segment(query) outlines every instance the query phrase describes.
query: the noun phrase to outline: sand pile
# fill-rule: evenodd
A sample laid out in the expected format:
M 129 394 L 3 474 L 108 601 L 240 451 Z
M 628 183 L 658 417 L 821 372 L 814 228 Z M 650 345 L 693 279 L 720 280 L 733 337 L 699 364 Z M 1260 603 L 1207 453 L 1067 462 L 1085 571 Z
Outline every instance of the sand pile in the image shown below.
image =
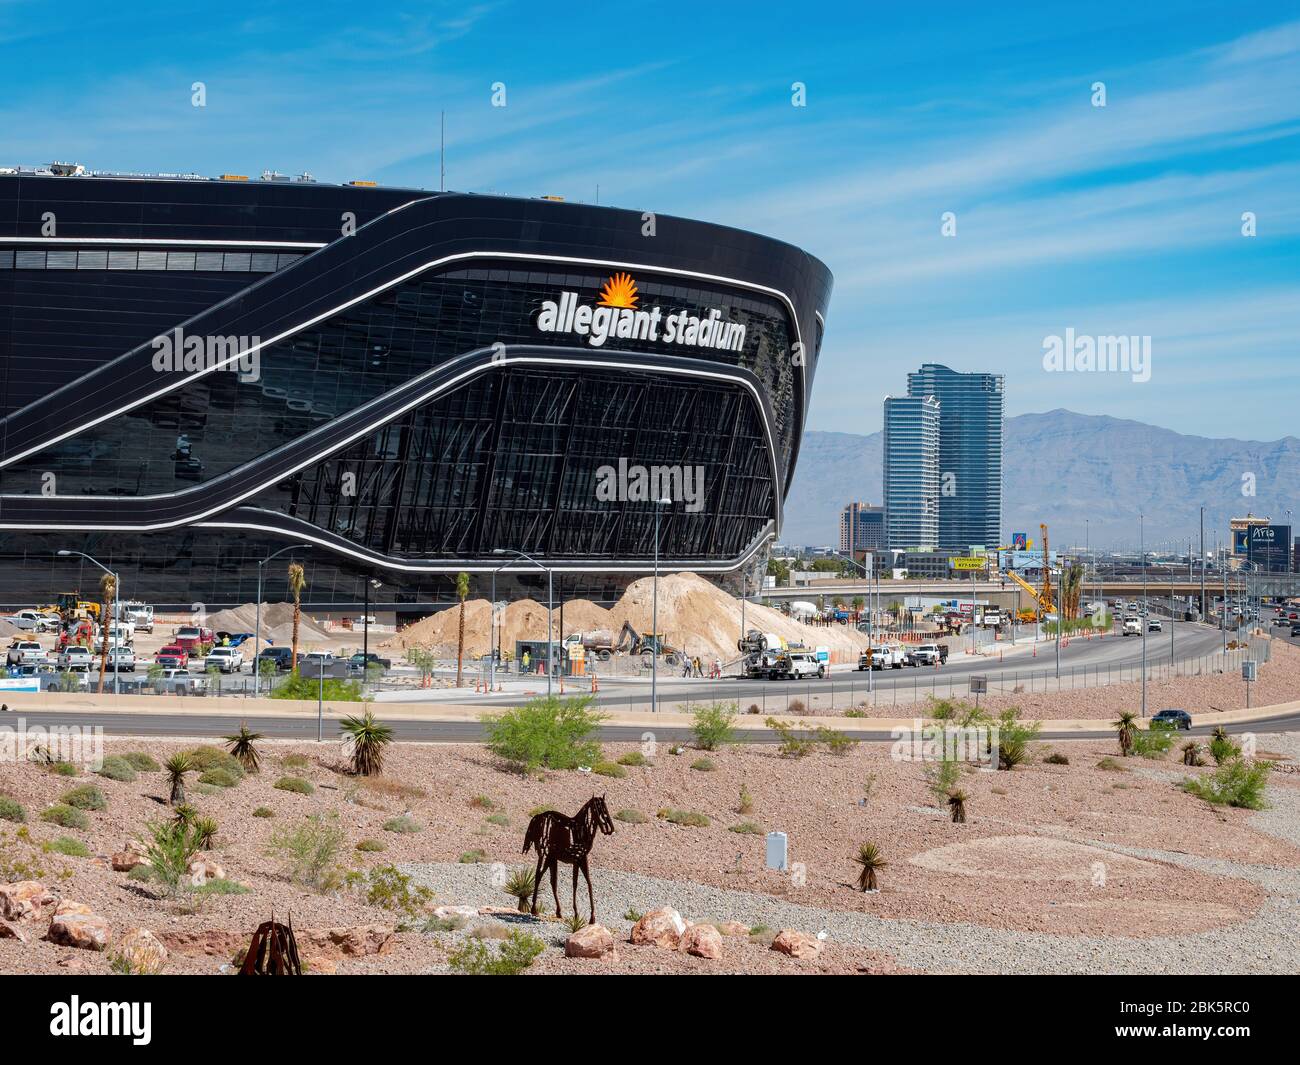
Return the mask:
M 207 625 L 215 631 L 240 632 L 254 632 L 257 619 L 256 604 L 246 603 L 240 606 L 216 612 L 208 616 Z M 261 613 L 261 629 L 264 636 L 271 634 L 277 643 L 290 641 L 294 607 L 289 603 L 263 603 Z M 300 641 L 331 639 L 333 635 L 304 613 L 300 619 Z M 284 640 L 280 639 L 279 630 L 284 630 Z
M 381 645 L 384 651 L 401 652 L 412 646 L 427 648 L 442 657 L 454 656 L 457 648 L 459 617 L 459 604 L 441 611 L 408 626 Z M 547 605 L 529 598 L 508 604 L 502 613 L 498 638 L 502 647 L 512 653 L 516 640 L 544 640 L 546 632 Z M 470 658 L 488 654 L 491 646 L 491 610 L 487 599 L 466 600 L 465 609 L 465 651 Z M 573 600 L 563 604 L 563 635 L 610 628 L 610 612 L 587 600 Z M 561 612 L 557 602 L 553 615 L 554 630 L 559 633 Z
M 658 583 L 658 627 L 669 644 L 688 653 L 706 658 L 717 657 L 728 663 L 738 657 L 736 646 L 741 626 L 741 602 L 695 573 L 661 574 Z M 744 609 L 744 628 L 776 633 L 792 644 L 801 643 L 809 647 L 824 646 L 832 650 L 855 652 L 867 645 L 867 636 L 847 626 L 814 627 L 793 620 L 773 609 L 746 602 Z M 653 578 L 647 577 L 633 582 L 610 612 L 613 630 L 617 632 L 626 620 L 640 633 L 651 631 Z
M 0 618 L 0 638 L 7 638 L 20 633 L 21 631 L 11 623 Z

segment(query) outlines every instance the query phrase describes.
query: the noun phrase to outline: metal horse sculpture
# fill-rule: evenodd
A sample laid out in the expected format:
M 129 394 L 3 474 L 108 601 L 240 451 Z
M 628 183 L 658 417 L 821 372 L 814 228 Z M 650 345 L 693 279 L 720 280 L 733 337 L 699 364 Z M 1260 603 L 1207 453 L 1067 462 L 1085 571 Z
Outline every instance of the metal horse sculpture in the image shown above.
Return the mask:
M 522 851 L 527 852 L 530 847 L 535 847 L 538 855 L 531 909 L 533 916 L 538 914 L 538 897 L 544 869 L 549 869 L 552 889 L 556 904 L 556 917 L 562 917 L 558 888 L 558 862 L 564 862 L 573 866 L 573 913 L 578 914 L 577 890 L 579 870 L 585 876 L 588 888 L 590 909 L 590 924 L 595 922 L 594 897 L 588 865 L 588 857 L 598 830 L 606 835 L 614 833 L 614 825 L 607 809 L 604 796 L 593 796 L 573 818 L 552 810 L 539 813 L 530 819 Z

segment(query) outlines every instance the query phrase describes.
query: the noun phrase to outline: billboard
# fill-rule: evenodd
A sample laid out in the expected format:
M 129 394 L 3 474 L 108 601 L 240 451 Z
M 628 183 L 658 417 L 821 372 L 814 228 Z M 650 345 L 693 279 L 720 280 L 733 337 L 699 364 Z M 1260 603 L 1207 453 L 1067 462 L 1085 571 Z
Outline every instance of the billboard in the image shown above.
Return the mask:
M 1254 564 L 1256 571 L 1271 572 L 1289 572 L 1291 560 L 1291 547 L 1292 533 L 1290 525 L 1268 525 L 1264 526 L 1252 526 L 1247 531 L 1247 560 Z
M 1027 533 L 1023 532 L 1013 532 L 1011 539 L 1011 546 L 1013 550 L 1022 551 L 1027 550 L 1029 545 L 1028 540 Z
M 1246 555 L 1248 551 L 1248 529 L 1233 529 L 1233 553 L 1236 555 Z
M 983 570 L 987 563 L 986 558 L 980 557 L 958 556 L 960 557 L 949 557 L 949 565 L 952 570 L 962 571 Z

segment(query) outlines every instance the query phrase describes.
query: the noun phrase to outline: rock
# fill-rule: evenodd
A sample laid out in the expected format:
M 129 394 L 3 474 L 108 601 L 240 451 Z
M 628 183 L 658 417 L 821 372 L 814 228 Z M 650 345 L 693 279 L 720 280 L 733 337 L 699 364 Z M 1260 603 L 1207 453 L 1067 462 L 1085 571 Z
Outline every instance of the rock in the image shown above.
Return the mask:
M 309 974 L 324 975 L 333 975 L 337 974 L 338 968 L 337 962 L 325 959 L 317 959 L 309 963 L 308 970 Z
M 204 930 L 164 930 L 159 937 L 168 950 L 186 956 L 212 956 L 230 960 L 238 951 L 241 956 L 247 949 L 252 939 L 252 928 L 247 933 L 218 929 Z
M 211 880 L 218 879 L 225 879 L 225 871 L 216 861 L 199 851 L 192 859 L 188 868 L 191 885 L 196 886 L 202 886 Z
M 821 953 L 822 943 L 816 937 L 791 929 L 782 929 L 771 943 L 771 949 L 785 954 L 795 958 L 815 958 Z
M 15 922 L 10 922 L 0 918 L 0 940 L 7 939 L 14 939 L 21 943 L 26 943 L 29 939 L 20 926 Z
M 725 936 L 740 936 L 747 937 L 750 933 L 750 927 L 738 921 L 730 920 L 717 925 L 719 933 Z
M 722 937 L 718 929 L 707 923 L 689 926 L 681 938 L 681 949 L 694 956 L 718 961 L 722 956 Z
M 107 921 L 84 904 L 63 899 L 57 907 L 45 939 L 53 943 L 87 950 L 102 951 L 106 948 L 110 935 Z
M 145 847 L 137 841 L 132 840 L 127 842 L 122 851 L 113 854 L 110 859 L 112 868 L 116 871 L 127 872 L 140 865 L 150 865 L 149 861 L 145 856 Z
M 10 921 L 36 921 L 41 919 L 59 903 L 59 896 L 37 881 L 22 881 L 0 885 L 0 917 Z
M 128 932 L 116 945 L 115 952 L 128 963 L 133 973 L 139 975 L 155 975 L 161 972 L 165 965 L 168 957 L 167 949 L 157 937 L 147 928 L 136 928 Z
M 435 908 L 432 912 L 434 917 L 441 919 L 449 919 L 457 917 L 470 918 L 478 916 L 482 911 L 474 907 L 451 905 L 443 905 Z M 490 907 L 485 907 L 484 910 L 490 910 Z
M 296 932 L 303 955 L 311 955 L 319 951 L 325 955 L 364 956 L 384 953 L 393 943 L 394 930 L 385 926 L 374 925 Z
M 636 922 L 631 933 L 631 942 L 635 945 L 651 945 L 674 950 L 678 948 L 682 934 L 686 929 L 686 925 L 679 913 L 670 907 L 659 907 L 648 912 Z
M 603 961 L 616 962 L 618 958 L 612 933 L 605 927 L 599 924 L 590 924 L 572 933 L 567 939 L 565 945 L 565 957 L 596 959 Z

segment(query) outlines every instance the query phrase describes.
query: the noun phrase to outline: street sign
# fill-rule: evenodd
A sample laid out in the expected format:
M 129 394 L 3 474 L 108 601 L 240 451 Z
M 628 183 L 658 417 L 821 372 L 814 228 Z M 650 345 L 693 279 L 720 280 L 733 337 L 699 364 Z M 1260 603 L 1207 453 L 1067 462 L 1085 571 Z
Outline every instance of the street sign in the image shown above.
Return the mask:
M 972 676 L 970 679 L 970 694 L 987 694 L 987 676 Z

